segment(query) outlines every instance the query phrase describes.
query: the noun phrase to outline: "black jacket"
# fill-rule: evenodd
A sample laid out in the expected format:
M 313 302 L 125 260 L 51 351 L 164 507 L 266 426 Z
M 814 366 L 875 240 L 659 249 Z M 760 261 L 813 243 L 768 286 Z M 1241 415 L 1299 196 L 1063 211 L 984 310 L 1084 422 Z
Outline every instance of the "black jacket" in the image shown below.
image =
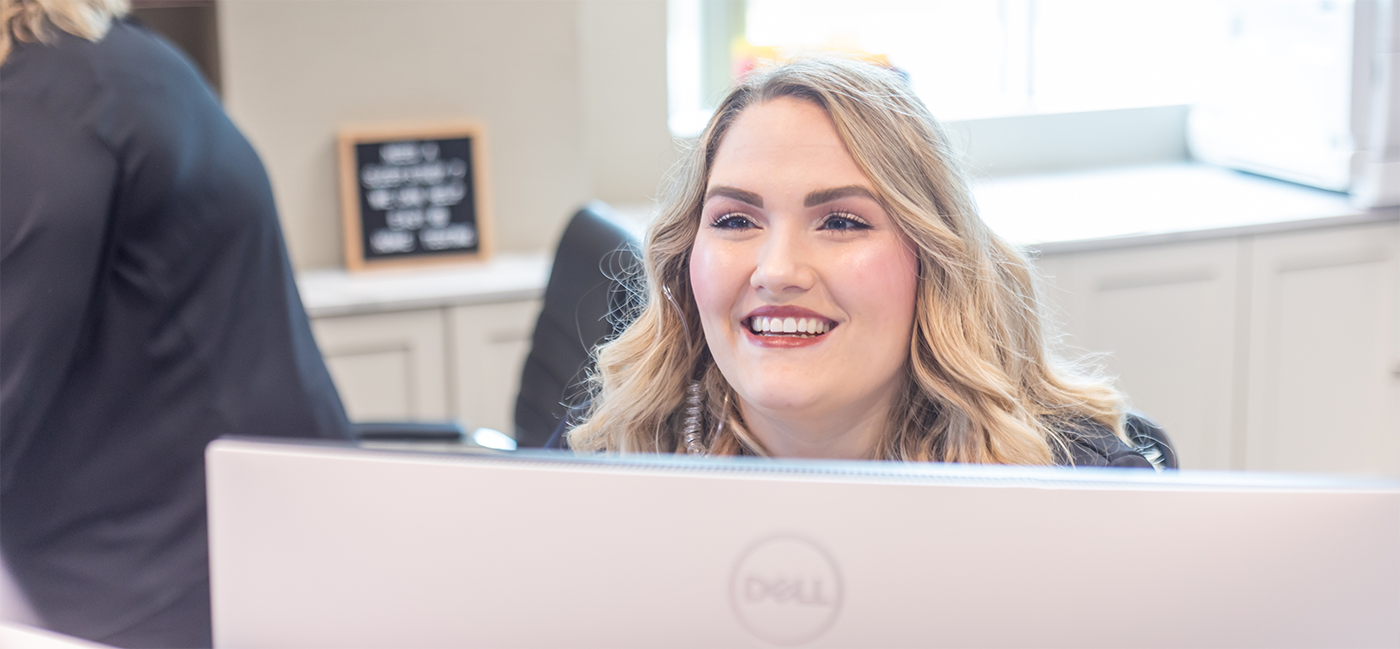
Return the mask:
M 18 43 L 0 70 L 0 418 L 0 544 L 15 577 L 52 629 L 87 638 L 174 646 L 208 643 L 207 560 L 203 454 L 208 441 L 225 434 L 326 437 L 347 436 L 347 418 L 311 334 L 284 247 L 270 186 L 258 156 L 225 114 L 194 68 L 168 44 L 133 22 L 118 21 L 97 44 L 52 29 L 52 43 Z M 143 636 L 127 633 L 159 614 L 186 605 L 203 619 L 186 619 L 191 627 Z

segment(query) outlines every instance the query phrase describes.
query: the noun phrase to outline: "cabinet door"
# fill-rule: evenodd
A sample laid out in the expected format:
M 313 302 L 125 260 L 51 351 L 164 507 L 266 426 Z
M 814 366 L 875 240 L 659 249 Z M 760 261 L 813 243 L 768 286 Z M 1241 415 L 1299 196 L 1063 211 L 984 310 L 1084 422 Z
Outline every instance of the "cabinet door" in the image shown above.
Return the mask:
M 444 313 L 439 309 L 317 318 L 312 321 L 312 328 L 330 372 L 352 421 L 373 421 L 440 420 L 449 418 L 446 363 Z
M 1392 223 L 1258 237 L 1253 243 L 1248 406 L 1246 455 L 1248 468 L 1265 470 L 1347 472 L 1400 474 L 1400 380 L 1396 375 L 1398 318 L 1400 226 Z
M 1074 284 L 1073 276 L 1075 253 L 1044 256 L 1033 260 L 1042 281 L 1040 286 L 1041 292 L 1039 296 L 1042 307 L 1042 314 L 1060 331 L 1068 332 L 1070 313 L 1074 305 L 1074 297 L 1072 291 Z
M 1172 244 L 1108 251 L 1047 256 L 1040 264 L 1049 281 L 1048 300 L 1063 313 L 1071 349 L 1098 355 L 1110 375 L 1117 377 L 1116 384 L 1129 398 L 1131 406 L 1160 422 L 1177 447 L 1183 469 L 1224 469 L 1232 468 L 1236 363 L 1236 336 L 1237 244 L 1231 240 L 1202 243 Z
M 455 307 L 450 310 L 453 356 L 455 405 L 459 418 L 469 427 L 489 427 L 514 436 L 513 416 L 522 368 L 530 349 L 532 332 L 541 308 L 540 300 Z

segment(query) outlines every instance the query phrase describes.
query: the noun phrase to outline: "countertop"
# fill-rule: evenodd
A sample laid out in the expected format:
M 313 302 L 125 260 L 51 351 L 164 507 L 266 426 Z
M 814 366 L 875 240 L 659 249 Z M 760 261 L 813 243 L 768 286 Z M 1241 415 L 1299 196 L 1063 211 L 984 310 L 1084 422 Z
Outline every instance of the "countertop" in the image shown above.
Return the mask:
M 353 273 L 340 269 L 311 270 L 298 273 L 297 282 L 301 297 L 309 316 L 314 318 L 376 312 L 516 301 L 540 298 L 547 282 L 551 264 L 550 253 L 540 252 L 532 254 L 499 253 L 487 261 L 438 268 L 403 270 L 381 270 Z
M 1014 244 L 1036 249 L 1045 254 L 1244 235 L 1400 219 L 1399 209 L 1367 210 L 1353 207 L 1347 194 L 1322 190 L 1203 164 L 1179 163 L 989 179 L 978 182 L 973 186 L 983 220 Z

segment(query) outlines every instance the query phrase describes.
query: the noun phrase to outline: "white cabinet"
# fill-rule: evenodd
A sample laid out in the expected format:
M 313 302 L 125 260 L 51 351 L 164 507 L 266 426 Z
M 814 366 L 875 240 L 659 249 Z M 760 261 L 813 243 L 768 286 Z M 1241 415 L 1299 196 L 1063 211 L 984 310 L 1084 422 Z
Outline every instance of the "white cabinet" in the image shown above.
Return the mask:
M 1245 430 L 1246 468 L 1286 471 L 1351 471 L 1400 474 L 1400 377 L 1394 373 L 1400 354 L 1396 333 L 1400 328 L 1400 229 L 1394 223 L 1256 238 L 1252 244 L 1249 347 L 1248 414 Z
M 457 420 L 472 428 L 486 426 L 513 435 L 513 414 L 521 370 L 541 303 L 537 298 L 497 303 L 312 318 L 312 328 L 331 374 L 352 421 Z
M 1131 406 L 1159 421 L 1172 437 L 1184 466 L 1224 470 L 1231 467 L 1236 351 L 1237 250 L 1233 240 L 1053 256 L 1041 262 L 1055 287 L 1050 296 L 1062 313 L 1071 346 L 1092 352 L 1109 352 L 1100 360 L 1119 388 L 1131 398 Z
M 1047 298 L 1060 313 L 1072 347 L 1098 355 L 1136 408 L 1159 420 L 1178 446 L 1184 468 L 1338 472 L 1400 475 L 1400 258 L 1400 224 L 1393 222 L 1314 229 L 1285 234 L 1228 236 L 1207 242 L 1157 244 L 1106 251 L 1047 254 L 1039 263 L 1049 285 Z
M 486 426 L 513 435 L 513 411 L 521 370 L 552 263 L 546 253 L 522 254 L 502 253 L 485 262 L 406 271 L 351 273 L 334 268 L 299 273 L 298 287 L 314 333 L 351 419 L 357 421 L 382 420 L 402 421 L 455 419 L 472 428 Z
M 410 311 L 316 318 L 311 321 L 313 331 L 351 421 L 370 421 L 441 420 L 449 417 L 444 316 L 440 308 Z
M 464 423 L 472 427 L 490 427 L 510 435 L 514 434 L 513 414 L 523 363 L 530 349 L 532 332 L 541 307 L 539 299 L 504 303 L 452 307 L 448 310 L 449 334 L 452 345 L 453 391 L 458 415 Z

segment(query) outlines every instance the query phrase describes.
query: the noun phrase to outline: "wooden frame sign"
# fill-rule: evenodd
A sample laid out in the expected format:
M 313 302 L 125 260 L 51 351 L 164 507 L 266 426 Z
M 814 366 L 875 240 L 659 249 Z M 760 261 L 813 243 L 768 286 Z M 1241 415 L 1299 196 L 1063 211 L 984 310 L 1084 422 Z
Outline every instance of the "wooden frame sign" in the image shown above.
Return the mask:
M 349 128 L 339 134 L 342 205 L 347 267 L 351 270 L 403 267 L 487 259 L 491 249 L 489 204 L 487 198 L 484 137 L 479 125 L 459 124 L 407 127 Z

